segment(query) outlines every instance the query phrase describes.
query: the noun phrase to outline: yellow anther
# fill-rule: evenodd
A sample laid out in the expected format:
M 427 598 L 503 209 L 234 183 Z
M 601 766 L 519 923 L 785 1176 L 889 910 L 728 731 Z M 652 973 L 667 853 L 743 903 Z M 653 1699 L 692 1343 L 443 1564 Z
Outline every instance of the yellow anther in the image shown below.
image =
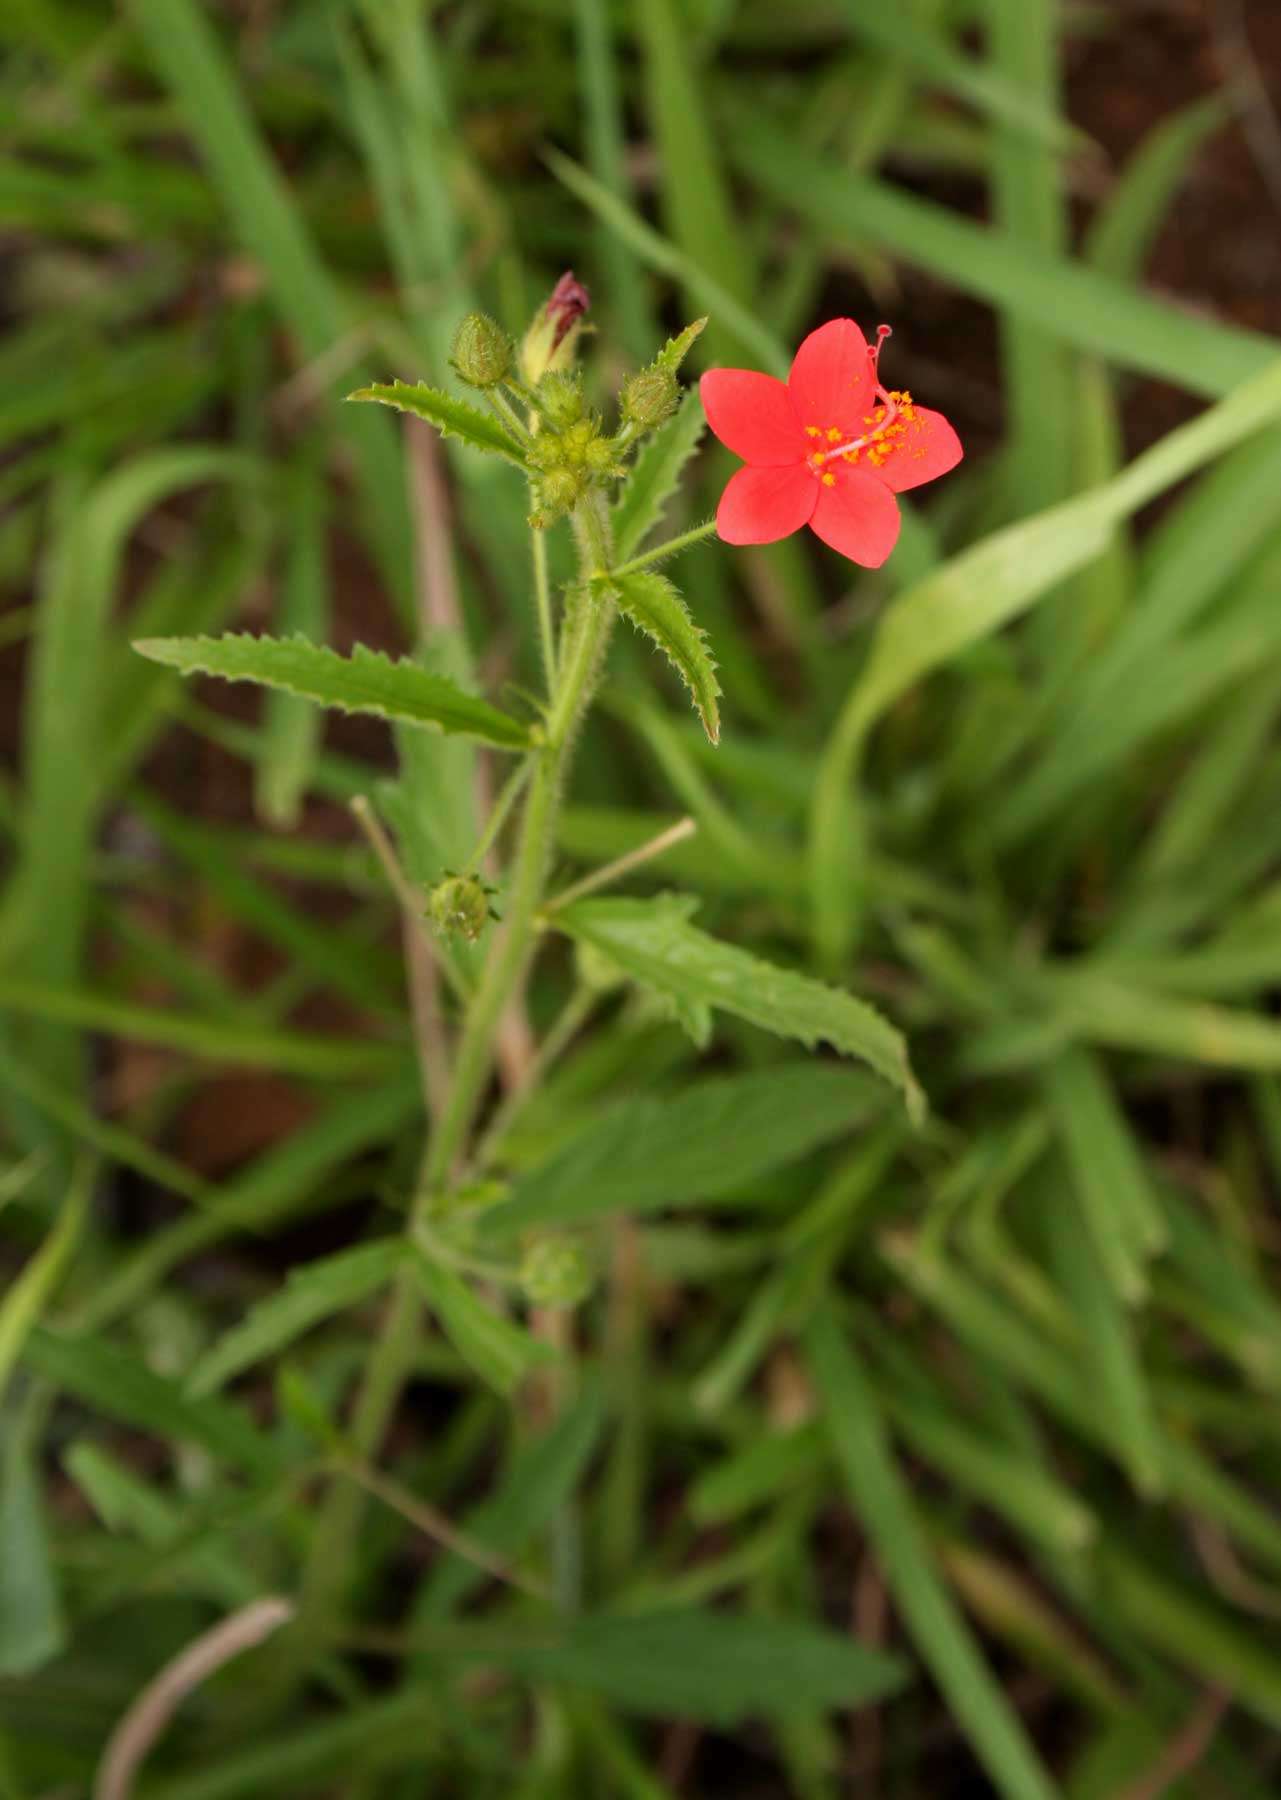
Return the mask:
M 819 427 L 811 425 L 804 428 L 806 435 L 815 438 L 822 435 Z
M 822 474 L 820 478 L 823 486 L 830 487 L 834 486 L 836 478 L 829 472 Z
M 829 442 L 834 443 L 839 442 L 843 434 L 842 430 L 838 427 L 833 426 L 827 429 L 826 433 L 826 437 Z

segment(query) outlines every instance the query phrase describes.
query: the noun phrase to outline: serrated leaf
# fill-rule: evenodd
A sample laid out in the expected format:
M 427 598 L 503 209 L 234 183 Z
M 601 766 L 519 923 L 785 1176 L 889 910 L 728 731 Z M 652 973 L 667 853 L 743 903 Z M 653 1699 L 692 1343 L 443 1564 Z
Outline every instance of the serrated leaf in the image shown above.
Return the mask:
M 700 1079 L 672 1098 L 633 1097 L 603 1113 L 548 1158 L 519 1177 L 509 1199 L 487 1212 L 481 1226 L 485 1234 L 505 1235 L 538 1225 L 566 1225 L 618 1211 L 645 1212 L 733 1197 L 861 1125 L 882 1103 L 883 1091 L 867 1075 L 838 1064 L 799 1060 L 751 1073 Z
M 302 696 L 320 705 L 346 712 L 373 714 L 398 723 L 435 728 L 510 749 L 527 748 L 531 739 L 525 725 L 459 688 L 455 683 L 406 659 L 396 660 L 358 644 L 349 658 L 300 637 L 284 639 L 233 633 L 218 637 L 140 639 L 133 647 L 142 655 L 188 674 L 203 673 L 231 681 L 245 681 Z
M 561 1681 L 604 1695 L 626 1710 L 658 1717 L 698 1719 L 727 1728 L 747 1716 L 812 1715 L 815 1710 L 856 1707 L 900 1689 L 909 1677 L 904 1662 L 838 1633 L 793 1620 L 734 1612 L 682 1609 L 644 1614 L 588 1617 L 568 1622 L 547 1644 L 513 1647 L 501 1655 L 502 1664 L 535 1680 Z
M 372 1294 L 388 1282 L 403 1258 L 403 1245 L 398 1239 L 362 1246 L 321 1259 L 291 1271 L 283 1289 L 251 1308 L 246 1317 L 218 1340 L 196 1366 L 186 1385 L 193 1395 L 209 1395 L 237 1375 L 287 1345 L 315 1325 Z
M 348 401 L 380 403 L 425 420 L 447 437 L 454 437 L 483 452 L 502 456 L 524 470 L 527 465 L 521 446 L 495 418 L 460 398 L 422 383 L 410 383 L 397 379 L 390 383 L 378 383 L 356 390 L 347 396 Z
M 709 739 L 715 745 L 719 740 L 719 711 L 717 702 L 720 690 L 705 633 L 693 617 L 675 586 L 665 576 L 645 570 L 612 579 L 611 584 L 620 611 L 666 655 L 688 688 Z
M 707 427 L 700 397 L 695 389 L 686 393 L 677 412 L 652 434 L 637 458 L 614 510 L 614 534 L 617 563 L 629 560 L 657 524 L 671 496 L 676 492 L 682 471 L 696 451 Z
M 654 367 L 667 370 L 673 373 L 677 372 L 693 344 L 709 322 L 706 315 L 694 321 L 675 337 L 668 340 L 654 360 Z
M 175 1382 L 152 1371 L 144 1362 L 103 1338 L 84 1334 L 69 1336 L 37 1326 L 24 1347 L 23 1362 L 56 1388 L 64 1388 L 95 1411 L 165 1441 L 198 1443 L 216 1457 L 268 1480 L 279 1473 L 278 1451 L 238 1405 L 214 1396 L 191 1397 Z
M 669 893 L 645 900 L 587 900 L 558 910 L 551 919 L 557 928 L 602 950 L 637 979 L 691 1001 L 702 1002 L 811 1047 L 822 1041 L 868 1064 L 900 1091 L 913 1119 L 919 1122 L 925 1111 L 924 1099 L 912 1073 L 903 1036 L 868 1005 L 849 994 L 796 971 L 780 968 L 706 934 L 689 922 L 696 899 Z
M 411 1242 L 408 1266 L 417 1278 L 427 1302 L 453 1346 L 475 1374 L 504 1396 L 511 1394 L 535 1366 L 556 1358 L 552 1348 L 485 1304 L 462 1277 Z

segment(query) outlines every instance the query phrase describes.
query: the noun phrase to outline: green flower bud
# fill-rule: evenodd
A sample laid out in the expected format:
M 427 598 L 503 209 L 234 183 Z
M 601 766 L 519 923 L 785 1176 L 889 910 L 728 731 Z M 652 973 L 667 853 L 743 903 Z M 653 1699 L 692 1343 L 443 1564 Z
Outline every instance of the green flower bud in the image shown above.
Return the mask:
M 563 1308 L 576 1306 L 588 1296 L 593 1286 L 593 1277 L 586 1257 L 578 1244 L 565 1236 L 549 1236 L 538 1240 L 527 1249 L 521 1263 L 519 1277 L 522 1288 L 530 1301 L 537 1306 Z
M 572 465 L 582 466 L 586 461 L 590 447 L 599 439 L 599 428 L 593 420 L 581 419 L 566 428 L 560 435 L 565 461 Z
M 632 374 L 624 384 L 620 396 L 620 410 L 624 421 L 643 430 L 652 429 L 667 419 L 676 408 L 679 392 L 677 380 L 672 371 L 657 364 Z
M 450 875 L 435 886 L 428 897 L 428 917 L 437 931 L 444 937 L 461 936 L 470 942 L 477 939 L 491 915 L 489 892 L 481 882 L 473 877 Z
M 586 484 L 581 473 L 566 467 L 552 468 L 539 482 L 539 499 L 543 507 L 550 510 L 554 517 L 571 510 L 584 493 Z
M 603 438 L 598 438 L 587 445 L 583 453 L 584 466 L 594 474 L 620 479 L 626 472 L 625 467 L 616 460 L 616 448 L 610 440 Z
M 471 313 L 464 317 L 454 335 L 450 360 L 461 380 L 476 388 L 485 389 L 498 385 L 511 373 L 514 357 L 514 347 L 511 339 L 494 320 L 481 313 Z
M 562 371 L 553 371 L 543 378 L 538 390 L 541 409 L 549 425 L 556 431 L 560 431 L 581 421 L 584 413 L 584 403 L 581 380 L 576 374 Z

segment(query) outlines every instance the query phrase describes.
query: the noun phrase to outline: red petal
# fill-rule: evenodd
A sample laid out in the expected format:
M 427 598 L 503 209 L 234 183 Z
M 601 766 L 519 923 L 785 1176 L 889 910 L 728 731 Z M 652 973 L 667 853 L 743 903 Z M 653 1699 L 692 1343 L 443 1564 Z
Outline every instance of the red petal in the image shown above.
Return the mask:
M 957 434 L 941 413 L 913 405 L 913 419 L 902 419 L 906 434 L 895 441 L 896 449 L 876 472 L 893 492 L 907 491 L 946 473 L 961 461 L 964 453 Z
M 786 537 L 810 521 L 820 484 L 802 463 L 786 467 L 742 467 L 732 476 L 722 495 L 717 514 L 717 530 L 721 540 L 734 544 L 764 544 Z
M 809 446 L 790 402 L 786 385 L 773 377 L 755 371 L 721 368 L 706 372 L 700 380 L 700 394 L 711 429 L 725 446 L 749 463 L 761 466 L 778 466 L 803 461 Z
M 869 349 L 860 329 L 851 319 L 834 319 L 808 335 L 798 349 L 787 382 L 794 410 L 802 427 L 838 428 L 845 437 L 854 438 L 866 432 L 864 420 L 874 406 L 875 392 Z
M 809 523 L 818 536 L 838 552 L 864 567 L 875 568 L 884 563 L 896 543 L 901 523 L 897 503 L 885 482 L 866 470 L 854 468 L 839 473 L 834 487 L 820 486 L 818 500 Z

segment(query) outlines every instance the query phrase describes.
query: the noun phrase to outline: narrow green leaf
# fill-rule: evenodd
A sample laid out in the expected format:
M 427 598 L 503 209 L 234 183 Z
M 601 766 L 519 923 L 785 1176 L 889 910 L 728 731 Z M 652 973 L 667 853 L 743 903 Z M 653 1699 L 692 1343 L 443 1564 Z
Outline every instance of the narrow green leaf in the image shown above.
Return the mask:
M 772 965 L 698 930 L 689 921 L 697 901 L 667 893 L 644 901 L 616 900 L 581 901 L 553 915 L 556 927 L 604 952 L 630 974 L 677 1001 L 715 1007 L 812 1048 L 821 1041 L 868 1063 L 900 1092 L 914 1121 L 924 1118 L 925 1100 L 914 1078 L 902 1035 L 862 1000 L 801 973 Z
M 1096 1043 L 1129 1050 L 1139 1050 L 1185 1062 L 1236 1069 L 1281 1070 L 1281 1025 L 1271 1018 L 1228 1007 L 1175 998 L 1088 970 L 1056 976 L 1052 986 L 1066 1022 L 1076 1034 Z
M 1173 484 L 1273 423 L 1281 409 L 1281 363 L 1279 359 L 1185 426 L 1176 429 L 1103 486 L 997 532 L 964 551 L 901 595 L 883 616 L 870 655 L 830 737 L 814 787 L 810 816 L 808 858 L 816 937 L 827 961 L 835 965 L 847 946 L 857 910 L 860 879 L 861 822 L 850 793 L 866 739 L 874 724 L 916 681 L 1012 621 L 1107 548 L 1114 526 Z M 1267 451 L 1266 439 L 1237 454 Z
M 678 248 L 578 164 L 550 148 L 543 155 L 553 175 L 646 265 L 685 284 L 691 297 L 747 348 L 750 360 L 764 364 L 773 374 L 786 375 L 790 359 L 787 347 L 718 279 L 703 259 Z
M 775 1716 L 861 1706 L 900 1690 L 909 1677 L 903 1662 L 841 1635 L 787 1619 L 710 1611 L 683 1610 L 575 1620 L 549 1644 L 525 1648 L 517 1646 L 500 1658 L 504 1665 L 535 1680 L 564 1682 L 601 1693 L 626 1710 L 659 1717 L 696 1719 L 726 1728 L 751 1716 Z
M 439 1724 L 440 1686 L 409 1685 L 391 1697 L 354 1705 L 334 1716 L 308 1721 L 249 1742 L 230 1745 L 217 1757 L 202 1756 L 194 1769 L 149 1782 L 148 1800 L 254 1800 L 258 1796 L 305 1792 L 341 1784 L 339 1791 L 352 1792 L 374 1762 L 383 1771 L 400 1768 L 419 1782 L 434 1767 L 443 1775 L 457 1768 L 457 1745 L 446 1740 Z
M 112 1033 L 129 1040 L 156 1044 L 224 1064 L 268 1067 L 279 1073 L 293 1073 L 322 1080 L 354 1080 L 385 1073 L 404 1062 L 402 1051 L 384 1044 L 261 1029 L 126 1003 L 106 995 L 78 989 L 59 990 L 0 977 L 0 1007 L 20 1014 L 72 1024 L 86 1030 Z
M 0 1676 L 19 1677 L 33 1673 L 61 1650 L 65 1641 L 65 1628 L 51 1564 L 40 1493 L 27 1448 L 16 1431 L 11 1431 L 0 1457 Z
M 1087 1224 L 1101 1260 L 1119 1297 L 1129 1305 L 1143 1299 L 1147 1288 L 1145 1268 L 1147 1257 L 1163 1246 L 1165 1234 L 1161 1210 L 1115 1094 L 1101 1066 L 1087 1051 L 1064 1051 L 1049 1068 L 1047 1088 Z
M 151 1470 L 143 1477 L 125 1462 L 105 1452 L 101 1445 L 84 1438 L 70 1446 L 62 1456 L 63 1467 L 110 1532 L 131 1537 L 160 1552 L 175 1548 L 176 1562 L 186 1579 L 227 1608 L 245 1604 L 261 1592 L 253 1571 L 237 1552 L 235 1537 L 219 1531 L 192 1533 L 187 1512 L 188 1496 L 162 1493 Z
M 453 682 L 406 659 L 396 660 L 358 644 L 349 658 L 300 637 L 281 639 L 233 633 L 217 638 L 177 638 L 141 640 L 133 646 L 140 654 L 189 674 L 207 674 L 231 681 L 246 681 L 295 694 L 343 712 L 370 713 L 392 721 L 440 729 L 511 749 L 526 748 L 531 740 L 528 728 L 479 699 L 467 694 Z
M 1281 1660 L 1267 1646 L 1267 1635 L 1250 1629 L 1241 1617 L 1206 1598 L 1203 1589 L 1194 1594 L 1170 1582 L 1122 1545 L 1119 1536 L 1108 1540 L 1099 1552 L 1101 1590 L 1108 1603 L 1141 1636 L 1179 1664 L 1196 1671 L 1205 1681 L 1226 1689 L 1268 1726 L 1281 1727 Z
M 695 621 L 679 591 L 666 577 L 647 570 L 612 579 L 610 586 L 621 612 L 635 627 L 649 637 L 674 666 L 690 693 L 711 744 L 719 742 L 718 698 L 720 689 L 704 631 Z
M 306 207 L 298 204 L 261 132 L 213 21 L 199 0 L 136 0 L 130 15 L 145 49 L 172 91 L 237 238 L 267 273 L 276 305 L 301 344 L 307 360 L 328 355 L 347 338 L 354 320 L 341 286 L 324 263 L 309 232 Z M 357 453 L 360 478 L 372 524 L 371 544 L 407 613 L 410 594 L 411 536 L 399 448 L 389 419 L 354 413 L 342 421 Z
M 1091 224 L 1084 245 L 1084 257 L 1093 267 L 1120 281 L 1132 281 L 1140 276 L 1155 237 L 1165 221 L 1194 158 L 1208 137 L 1227 124 L 1232 115 L 1232 105 L 1224 92 L 1215 92 L 1161 118 L 1144 138 L 1126 164 L 1115 187 Z
M 695 32 L 691 32 L 677 0 L 637 0 L 633 16 L 642 56 L 646 91 L 658 157 L 659 199 L 665 225 L 681 251 L 694 258 L 740 302 L 748 303 L 755 285 L 751 262 L 722 164 L 723 137 L 716 130 L 707 105 L 707 85 L 701 78 Z M 738 346 L 726 337 L 731 322 L 711 307 L 725 360 L 738 365 L 742 359 Z M 704 305 L 691 282 L 687 290 L 695 305 Z
M 545 1432 L 518 1446 L 490 1495 L 468 1511 L 461 1524 L 468 1538 L 512 1559 L 534 1540 L 574 1492 L 599 1443 L 604 1415 L 601 1385 L 589 1373 L 580 1393 Z M 433 1566 L 419 1589 L 414 1611 L 417 1624 L 437 1622 L 449 1617 L 486 1577 L 475 1564 L 452 1554 Z
M 625 204 L 630 192 L 624 102 L 615 32 L 616 22 L 607 0 L 574 0 L 578 97 L 583 120 L 583 140 L 590 167 L 602 186 Z M 609 278 L 601 284 L 618 316 L 623 345 L 634 359 L 646 355 L 653 338 L 651 303 L 637 261 L 628 246 L 602 225 L 597 230 L 600 261 Z
M 861 0 L 840 0 L 840 7 L 852 33 L 894 61 L 902 62 L 944 92 L 968 103 L 996 123 L 1010 127 L 1025 138 L 1062 152 L 1081 147 L 1082 136 L 1041 94 L 952 49 L 938 32 L 922 29 L 903 9 L 870 7 Z
M 1047 1227 L 1056 1273 L 1081 1334 L 1083 1358 L 1092 1376 L 1092 1387 L 1116 1456 L 1140 1497 L 1152 1499 L 1163 1495 L 1166 1483 L 1151 1397 L 1139 1356 L 1132 1322 L 1114 1286 L 1107 1279 L 1083 1209 L 1076 1213 L 1057 1202 L 1047 1207 Z
M 200 1360 L 187 1381 L 187 1391 L 194 1395 L 210 1394 L 248 1368 L 287 1345 L 319 1323 L 376 1292 L 390 1280 L 402 1260 L 403 1246 L 399 1239 L 361 1246 L 291 1269 L 283 1289 L 253 1307 L 242 1321 L 222 1336 Z
M 455 1349 L 476 1375 L 503 1396 L 510 1396 L 534 1368 L 555 1358 L 555 1350 L 482 1302 L 465 1280 L 416 1243 L 410 1243 L 409 1268 L 417 1280 L 428 1303 Z
M 817 1314 L 805 1335 L 810 1364 L 853 1503 L 873 1545 L 895 1603 L 921 1655 L 930 1668 L 955 1717 L 998 1790 L 1008 1800 L 1055 1800 L 1056 1792 L 1024 1730 L 938 1576 L 908 1488 L 896 1469 L 869 1386 L 829 1309 Z
M 658 523 L 669 500 L 677 490 L 682 472 L 697 450 L 706 428 L 706 421 L 698 391 L 692 389 L 685 394 L 676 413 L 652 434 L 639 454 L 613 511 L 615 560 L 621 564 L 634 554 Z
M 748 1074 L 701 1080 L 671 1099 L 631 1098 L 593 1122 L 548 1160 L 517 1179 L 511 1198 L 483 1215 L 483 1230 L 504 1233 L 539 1224 L 566 1224 L 616 1211 L 643 1211 L 702 1202 L 738 1192 L 865 1123 L 884 1092 L 862 1073 L 832 1064 L 792 1063 Z
M 684 1504 L 691 1518 L 701 1526 L 729 1523 L 759 1505 L 776 1502 L 779 1496 L 817 1477 L 829 1462 L 830 1452 L 824 1431 L 813 1422 L 785 1431 L 771 1431 L 753 1438 L 744 1448 L 714 1464 L 687 1491 Z
M 949 1542 L 939 1545 L 939 1558 L 953 1586 L 984 1628 L 1014 1647 L 1017 1652 L 1096 1709 L 1111 1713 L 1125 1713 L 1131 1701 L 1104 1661 L 1031 1581 L 994 1556 L 965 1543 Z
M 1010 313 L 1047 327 L 1065 342 L 1090 350 L 1136 371 L 1160 376 L 1191 392 L 1213 397 L 1263 371 L 1279 352 L 1276 342 L 1261 334 L 1202 320 L 1070 259 L 1050 257 L 891 184 L 856 176 L 805 147 L 765 119 L 731 145 L 746 171 L 787 209 L 801 214 L 842 244 L 875 244 Z
M 46 1379 L 108 1417 L 168 1441 L 199 1443 L 214 1456 L 263 1477 L 279 1471 L 277 1452 L 237 1405 L 211 1396 L 198 1398 L 185 1394 L 176 1383 L 150 1370 L 142 1361 L 104 1339 L 85 1334 L 70 1336 L 37 1327 L 28 1339 L 22 1360 Z
M 92 1189 L 93 1165 L 83 1160 L 77 1168 L 55 1225 L 15 1279 L 11 1281 L 0 1304 L 0 1402 L 27 1335 L 39 1319 L 60 1278 L 78 1240 Z
M 1033 1541 L 1059 1556 L 1082 1550 L 1097 1534 L 1097 1522 L 1089 1510 L 1063 1485 L 1042 1471 L 1036 1463 L 961 1422 L 950 1400 L 940 1404 L 905 1392 L 883 1397 L 892 1422 L 914 1450 L 952 1482 L 1001 1515 Z
M 425 420 L 447 437 L 454 437 L 474 448 L 490 454 L 499 454 L 523 470 L 527 467 L 523 449 L 495 417 L 454 396 L 421 383 L 410 383 L 397 379 L 390 383 L 376 383 L 352 392 L 346 398 L 352 402 L 373 402 L 383 404 Z
M 1004 478 L 1016 515 L 1029 515 L 1066 498 L 1073 488 L 1073 442 L 1065 423 L 1073 417 L 1075 378 L 1074 364 L 1056 330 L 1029 319 L 1010 306 L 1000 308 L 1000 340 L 1008 423 Z M 1002 237 L 1030 254 L 1061 262 L 1067 249 L 1067 217 L 1059 159 L 1045 143 L 1030 143 L 1019 130 L 999 124 L 992 134 L 990 187 L 993 222 Z M 1009 84 L 1049 107 L 1059 103 L 1058 0 L 990 0 L 987 12 L 988 53 Z M 1078 610 L 1070 592 L 1051 599 L 1033 623 L 1033 638 L 1044 662 L 1057 667 L 1078 626 Z

